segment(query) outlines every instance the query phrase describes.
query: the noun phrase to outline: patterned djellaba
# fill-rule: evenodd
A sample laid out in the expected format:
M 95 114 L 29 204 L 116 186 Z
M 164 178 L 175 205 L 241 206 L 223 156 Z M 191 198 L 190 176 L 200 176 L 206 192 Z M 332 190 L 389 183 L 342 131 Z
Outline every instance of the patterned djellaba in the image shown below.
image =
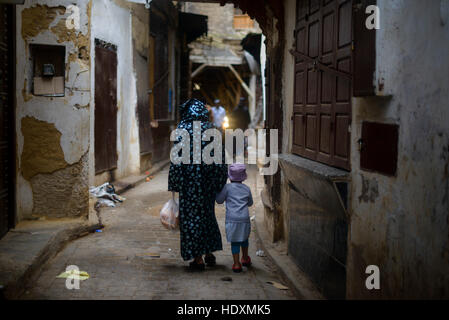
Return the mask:
M 193 121 L 201 121 L 201 133 L 209 129 L 214 129 L 213 125 L 209 120 L 208 110 L 200 100 L 190 99 L 180 107 L 181 121 L 177 128 L 187 130 L 190 135 L 190 164 L 171 164 L 169 173 L 168 186 L 169 191 L 179 192 L 179 214 L 181 249 L 181 256 L 186 261 L 207 253 L 222 250 L 222 239 L 215 215 L 215 196 L 225 186 L 227 179 L 227 164 L 220 164 L 193 164 Z M 201 151 L 205 148 L 211 142 L 201 141 Z M 184 143 L 179 136 L 176 143 Z

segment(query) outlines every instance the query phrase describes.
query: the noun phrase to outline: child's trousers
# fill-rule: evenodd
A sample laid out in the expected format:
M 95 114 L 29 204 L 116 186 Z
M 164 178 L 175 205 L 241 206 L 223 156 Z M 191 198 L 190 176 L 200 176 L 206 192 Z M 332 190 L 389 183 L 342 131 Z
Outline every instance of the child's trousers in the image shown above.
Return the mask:
M 249 247 L 249 243 L 248 239 L 242 242 L 231 242 L 231 248 L 232 254 L 239 254 L 240 252 L 240 247 L 244 248 L 248 248 Z

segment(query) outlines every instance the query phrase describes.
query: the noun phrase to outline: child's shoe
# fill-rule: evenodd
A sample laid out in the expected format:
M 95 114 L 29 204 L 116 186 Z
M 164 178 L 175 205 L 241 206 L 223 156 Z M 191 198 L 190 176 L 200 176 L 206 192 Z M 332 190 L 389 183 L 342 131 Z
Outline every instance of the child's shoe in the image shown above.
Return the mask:
M 251 259 L 249 255 L 246 260 L 242 257 L 241 262 L 244 267 L 250 267 L 251 265 Z
M 242 266 L 239 262 L 238 264 L 233 264 L 232 270 L 234 271 L 232 272 L 238 273 L 242 272 Z

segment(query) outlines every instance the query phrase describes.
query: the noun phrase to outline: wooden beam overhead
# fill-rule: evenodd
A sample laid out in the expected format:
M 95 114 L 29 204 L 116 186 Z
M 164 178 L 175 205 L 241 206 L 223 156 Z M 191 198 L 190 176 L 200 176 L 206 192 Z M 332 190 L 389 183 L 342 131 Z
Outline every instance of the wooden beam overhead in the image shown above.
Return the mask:
M 205 64 L 203 64 L 197 68 L 192 74 L 191 77 L 193 78 L 203 71 L 203 69 L 207 67 L 209 65 Z
M 228 67 L 236 77 L 244 89 L 250 97 L 254 98 L 254 96 L 251 90 L 250 89 L 243 80 L 235 69 L 232 65 L 228 65 Z

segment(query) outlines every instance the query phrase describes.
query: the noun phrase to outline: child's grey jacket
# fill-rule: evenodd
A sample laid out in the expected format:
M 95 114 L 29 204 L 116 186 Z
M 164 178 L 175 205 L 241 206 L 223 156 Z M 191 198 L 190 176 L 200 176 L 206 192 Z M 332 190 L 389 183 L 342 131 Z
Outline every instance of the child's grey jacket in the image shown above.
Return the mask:
M 228 242 L 239 242 L 247 240 L 249 237 L 251 227 L 248 207 L 253 206 L 253 200 L 250 188 L 244 184 L 240 183 L 230 183 L 225 185 L 221 192 L 216 197 L 217 203 L 221 204 L 226 201 L 226 234 Z

